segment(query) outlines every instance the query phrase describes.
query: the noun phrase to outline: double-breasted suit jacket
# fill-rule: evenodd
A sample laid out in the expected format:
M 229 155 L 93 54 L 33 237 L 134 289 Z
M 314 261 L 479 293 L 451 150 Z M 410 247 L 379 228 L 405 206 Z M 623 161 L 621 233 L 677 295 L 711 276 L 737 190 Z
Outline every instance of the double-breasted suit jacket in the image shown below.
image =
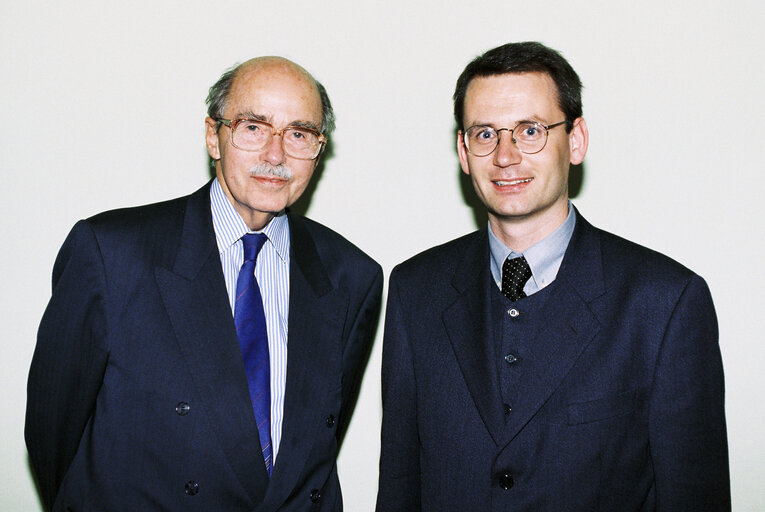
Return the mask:
M 729 483 L 722 372 L 715 312 L 708 289 L 702 278 L 667 257 L 597 229 L 577 214 L 576 226 L 556 278 L 538 315 L 536 334 L 508 371 L 519 372 L 511 406 L 505 405 L 500 388 L 502 315 L 524 310 L 523 299 L 495 312 L 497 289 L 490 274 L 487 230 L 482 230 L 427 251 L 396 267 L 391 275 L 383 349 L 383 422 L 378 511 L 650 511 L 729 510 Z
M 343 509 L 335 462 L 339 434 L 346 423 L 377 322 L 382 282 L 381 267 L 339 235 L 303 217 L 288 214 L 291 240 L 287 370 L 282 440 L 270 482 L 265 471 L 244 370 L 212 224 L 208 185 L 190 196 L 154 205 L 108 212 L 78 223 L 68 237 L 54 265 L 52 297 L 42 320 L 29 378 L 26 435 L 30 458 L 46 509 L 74 511 L 163 510 L 290 511 Z

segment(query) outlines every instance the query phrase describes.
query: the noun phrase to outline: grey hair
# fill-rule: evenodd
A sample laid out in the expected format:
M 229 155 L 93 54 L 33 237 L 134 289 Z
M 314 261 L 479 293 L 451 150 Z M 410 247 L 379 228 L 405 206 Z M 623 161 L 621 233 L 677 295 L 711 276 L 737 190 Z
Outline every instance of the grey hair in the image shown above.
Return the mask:
M 208 116 L 213 119 L 218 120 L 223 118 L 227 99 L 234 78 L 241 64 L 237 64 L 225 71 L 214 85 L 210 87 L 206 101 L 208 107 L 207 112 Z
M 215 84 L 210 87 L 206 102 L 208 107 L 207 111 L 207 115 L 213 119 L 218 120 L 223 118 L 227 99 L 229 94 L 235 77 L 242 64 L 237 64 L 224 72 Z M 335 129 L 335 115 L 328 95 L 324 86 L 317 80 L 311 76 L 319 93 L 322 109 L 322 116 L 321 133 L 328 138 Z

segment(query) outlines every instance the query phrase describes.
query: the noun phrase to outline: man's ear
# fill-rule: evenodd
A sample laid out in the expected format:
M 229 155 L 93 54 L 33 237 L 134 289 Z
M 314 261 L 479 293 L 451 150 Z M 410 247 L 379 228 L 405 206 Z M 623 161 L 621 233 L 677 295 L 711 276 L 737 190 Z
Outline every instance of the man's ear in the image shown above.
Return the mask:
M 582 164 L 588 148 L 589 136 L 588 129 L 585 121 L 581 116 L 575 120 L 571 132 L 568 134 L 570 147 L 570 163 L 574 165 Z
M 467 151 L 464 143 L 463 134 L 460 129 L 457 133 L 457 149 L 460 162 L 462 170 L 465 174 L 470 175 L 470 172 L 467 159 Z
M 205 121 L 206 127 L 206 145 L 208 153 L 213 160 L 220 160 L 220 153 L 218 131 L 218 123 L 210 117 L 206 117 Z

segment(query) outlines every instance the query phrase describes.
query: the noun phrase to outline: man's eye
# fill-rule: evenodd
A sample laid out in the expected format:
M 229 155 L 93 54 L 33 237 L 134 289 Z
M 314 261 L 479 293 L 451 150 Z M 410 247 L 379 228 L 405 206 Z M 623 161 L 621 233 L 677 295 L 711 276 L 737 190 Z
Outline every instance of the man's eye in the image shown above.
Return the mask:
M 256 132 L 260 130 L 261 130 L 261 128 L 257 123 L 249 122 L 244 122 L 246 123 L 242 123 L 245 130 L 251 132 Z
M 302 146 L 312 146 L 319 143 L 319 138 L 314 132 L 307 130 L 293 128 L 285 131 L 285 141 L 295 144 L 299 144 Z
M 484 143 L 485 142 L 490 142 L 494 140 L 497 135 L 495 131 L 491 129 L 487 128 L 476 129 L 475 132 L 471 137 L 478 142 Z
M 532 138 L 538 135 L 539 131 L 537 127 L 535 126 L 527 126 L 523 131 L 523 135 L 527 137 L 531 137 Z

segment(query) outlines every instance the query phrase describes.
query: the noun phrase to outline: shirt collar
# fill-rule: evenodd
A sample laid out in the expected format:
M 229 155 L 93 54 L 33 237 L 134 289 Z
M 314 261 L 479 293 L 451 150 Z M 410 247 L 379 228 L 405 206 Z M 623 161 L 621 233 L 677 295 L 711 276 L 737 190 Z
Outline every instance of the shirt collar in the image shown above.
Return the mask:
M 575 210 L 569 200 L 568 205 L 568 214 L 565 220 L 554 232 L 521 253 L 516 252 L 506 246 L 495 235 L 489 225 L 490 268 L 494 279 L 498 286 L 501 286 L 502 266 L 505 260 L 509 257 L 514 258 L 523 255 L 526 259 L 532 272 L 532 278 L 538 290 L 554 281 L 573 232 L 576 219 Z
M 211 208 L 213 225 L 220 254 L 226 251 L 240 240 L 246 233 L 253 233 L 233 207 L 224 192 L 217 178 L 212 183 L 210 191 Z M 256 231 L 267 235 L 268 241 L 273 247 L 282 261 L 288 261 L 289 241 L 289 223 L 284 211 L 280 211 L 262 230 Z

